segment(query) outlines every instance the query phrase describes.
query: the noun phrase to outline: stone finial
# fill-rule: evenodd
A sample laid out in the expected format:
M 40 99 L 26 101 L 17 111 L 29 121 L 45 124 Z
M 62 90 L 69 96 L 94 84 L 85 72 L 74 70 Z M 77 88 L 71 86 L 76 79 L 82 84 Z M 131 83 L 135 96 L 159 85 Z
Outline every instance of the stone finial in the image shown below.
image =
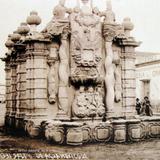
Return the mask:
M 11 34 L 8 35 L 8 39 L 5 44 L 5 45 L 8 49 L 8 51 L 7 55 L 11 55 L 12 49 L 14 47 L 14 43 L 11 39 Z
M 134 28 L 133 22 L 132 24 L 130 17 L 129 19 L 129 17 L 125 17 L 127 18 L 124 18 L 122 25 L 124 26 L 125 34 L 127 37 L 130 37 L 130 33 Z
M 24 23 L 24 22 L 19 25 L 21 26 L 17 28 L 19 29 L 17 30 L 19 34 L 24 35 L 26 35 L 30 30 L 27 24 L 28 23 Z
M 11 36 L 11 40 L 16 43 L 16 42 L 20 40 L 21 36 L 18 32 L 19 31 L 14 31 L 12 35 Z
M 40 24 L 41 22 L 41 18 L 39 17 L 37 12 L 36 11 L 32 11 L 31 13 L 30 11 L 30 16 L 28 16 L 26 22 L 27 20 L 27 24 L 29 24 L 31 28 L 31 32 L 34 31 L 36 31 L 36 26 Z
M 14 45 L 14 43 L 11 39 L 11 34 L 8 35 L 8 40 L 6 41 L 5 46 L 8 48 L 12 48 Z

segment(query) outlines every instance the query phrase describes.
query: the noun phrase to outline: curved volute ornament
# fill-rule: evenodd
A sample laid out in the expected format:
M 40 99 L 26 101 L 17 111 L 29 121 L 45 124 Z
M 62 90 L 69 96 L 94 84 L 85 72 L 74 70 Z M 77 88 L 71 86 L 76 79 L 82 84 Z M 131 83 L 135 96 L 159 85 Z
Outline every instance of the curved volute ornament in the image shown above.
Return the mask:
M 122 25 L 124 26 L 125 34 L 127 37 L 130 37 L 130 33 L 134 28 L 134 24 L 132 23 L 130 18 L 129 17 L 125 17 L 127 18 L 124 18 Z

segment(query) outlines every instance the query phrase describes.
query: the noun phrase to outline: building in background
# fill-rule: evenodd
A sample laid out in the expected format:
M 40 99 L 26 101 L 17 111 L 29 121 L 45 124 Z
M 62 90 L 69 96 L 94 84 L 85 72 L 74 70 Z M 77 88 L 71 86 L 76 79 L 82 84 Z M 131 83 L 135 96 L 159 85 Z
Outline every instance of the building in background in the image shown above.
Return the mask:
M 160 112 L 160 53 L 153 53 L 141 52 L 137 52 L 136 59 L 136 96 L 142 100 L 145 96 L 148 96 L 151 101 L 152 105 L 154 109 L 154 112 Z

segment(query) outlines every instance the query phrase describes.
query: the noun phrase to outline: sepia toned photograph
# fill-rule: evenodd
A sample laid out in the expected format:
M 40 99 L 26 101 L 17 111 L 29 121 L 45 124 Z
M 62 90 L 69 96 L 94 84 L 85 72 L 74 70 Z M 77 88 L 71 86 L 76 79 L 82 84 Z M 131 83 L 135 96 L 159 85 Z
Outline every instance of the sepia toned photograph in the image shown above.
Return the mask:
M 0 0 L 0 91 L 0 160 L 7 159 L 23 159 L 30 160 L 37 159 L 42 160 L 46 159 L 61 160 L 160 160 L 160 44 L 159 40 L 160 34 L 160 0 L 154 0 L 42 0 Z

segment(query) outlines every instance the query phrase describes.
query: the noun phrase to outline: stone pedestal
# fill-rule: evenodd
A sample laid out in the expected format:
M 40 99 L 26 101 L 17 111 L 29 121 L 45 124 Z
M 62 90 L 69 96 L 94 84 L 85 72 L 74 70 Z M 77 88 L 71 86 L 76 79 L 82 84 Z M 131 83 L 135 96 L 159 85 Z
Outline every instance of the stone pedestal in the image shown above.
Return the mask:
M 137 119 L 130 119 L 132 120 L 127 120 L 127 134 L 128 132 L 127 137 L 128 141 L 137 142 L 141 140 L 143 136 L 143 131 L 141 125 L 141 121 Z
M 145 116 L 146 117 L 140 117 L 141 120 L 143 125 L 143 132 L 145 133 L 144 138 L 148 139 L 151 138 L 159 138 L 160 136 L 160 117 L 155 117 L 157 116 L 153 117 L 149 117 Z
M 62 123 L 60 122 L 53 122 L 48 124 L 47 124 L 45 128 L 45 138 L 49 141 L 56 144 L 64 144 L 65 138 L 65 130 Z
M 124 120 L 115 120 L 114 122 L 113 120 L 113 125 L 114 131 L 113 135 L 114 139 L 113 141 L 116 143 L 121 143 L 126 142 L 126 121 Z
M 82 145 L 83 143 L 83 137 L 82 128 L 82 124 L 76 123 L 77 122 L 74 122 L 70 123 L 67 124 L 67 122 L 65 125 L 67 129 L 66 138 L 66 144 L 71 145 Z

